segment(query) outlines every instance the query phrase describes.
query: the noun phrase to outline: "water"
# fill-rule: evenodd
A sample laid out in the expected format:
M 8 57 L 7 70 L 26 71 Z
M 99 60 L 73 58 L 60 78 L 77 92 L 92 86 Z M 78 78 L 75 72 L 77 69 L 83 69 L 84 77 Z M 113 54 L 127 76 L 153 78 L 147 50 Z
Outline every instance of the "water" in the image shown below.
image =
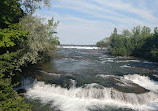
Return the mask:
M 39 64 L 39 66 L 34 69 L 34 71 L 27 72 L 27 76 L 24 80 L 23 85 L 27 90 L 25 97 L 27 101 L 34 105 L 33 108 L 34 111 L 158 111 L 158 64 L 130 57 L 114 57 L 102 52 L 102 50 L 97 49 L 81 49 L 68 48 L 64 49 L 58 49 L 55 59 L 48 62 L 44 64 Z M 32 83 L 32 78 L 34 80 Z

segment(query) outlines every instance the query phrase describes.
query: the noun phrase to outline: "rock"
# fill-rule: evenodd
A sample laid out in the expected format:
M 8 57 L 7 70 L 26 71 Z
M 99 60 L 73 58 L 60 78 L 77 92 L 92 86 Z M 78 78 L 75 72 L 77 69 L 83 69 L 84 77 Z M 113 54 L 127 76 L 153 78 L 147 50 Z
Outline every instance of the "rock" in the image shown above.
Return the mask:
M 17 92 L 19 94 L 26 93 L 26 89 L 18 89 Z

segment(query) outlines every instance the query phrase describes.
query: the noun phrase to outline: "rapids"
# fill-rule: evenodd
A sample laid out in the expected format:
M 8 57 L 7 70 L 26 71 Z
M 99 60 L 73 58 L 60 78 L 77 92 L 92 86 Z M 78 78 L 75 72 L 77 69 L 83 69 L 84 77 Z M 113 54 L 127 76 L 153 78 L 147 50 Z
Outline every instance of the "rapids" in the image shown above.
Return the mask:
M 55 59 L 43 64 L 39 64 L 34 70 L 28 71 L 27 70 L 26 75 L 23 79 L 22 83 L 22 87 L 26 89 L 27 93 L 23 95 L 27 101 L 33 105 L 33 110 L 36 111 L 158 111 L 158 64 L 150 62 L 144 60 L 140 60 L 132 57 L 115 57 L 111 56 L 106 53 L 106 49 L 102 50 L 93 48 L 88 48 L 82 49 L 82 47 L 78 48 L 71 48 L 67 47 L 65 48 L 60 48 L 57 52 Z

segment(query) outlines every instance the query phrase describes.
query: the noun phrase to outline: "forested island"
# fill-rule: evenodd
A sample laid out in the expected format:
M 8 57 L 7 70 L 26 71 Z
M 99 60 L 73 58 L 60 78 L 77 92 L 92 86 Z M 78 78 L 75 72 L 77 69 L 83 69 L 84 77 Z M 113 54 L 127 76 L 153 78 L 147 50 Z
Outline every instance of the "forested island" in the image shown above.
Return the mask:
M 27 69 L 27 65 L 35 64 L 39 61 L 44 61 L 50 58 L 55 53 L 56 47 L 59 43 L 58 38 L 55 34 L 58 33 L 54 30 L 57 28 L 58 22 L 54 22 L 54 19 L 48 20 L 48 23 L 44 23 L 42 18 L 40 18 L 33 16 L 34 10 L 40 7 L 40 3 L 47 5 L 49 5 L 49 4 L 48 0 L 1 0 L 0 5 L 0 110 L 3 111 L 27 111 L 31 110 L 31 106 L 25 102 L 23 98 L 19 96 L 15 90 L 12 89 L 19 84 L 23 69 Z
M 142 27 L 138 26 L 132 29 L 132 31 L 127 30 L 123 30 L 121 34 L 118 34 L 117 29 L 116 27 L 113 32 L 110 36 L 110 37 L 105 38 L 105 39 L 98 42 L 97 43 L 96 45 L 101 48 L 106 47 L 108 47 L 109 52 L 111 55 L 118 56 L 132 56 L 141 58 L 155 62 L 158 62 L 158 28 L 156 27 L 153 32 L 152 34 L 150 28 L 145 26 L 141 28 Z

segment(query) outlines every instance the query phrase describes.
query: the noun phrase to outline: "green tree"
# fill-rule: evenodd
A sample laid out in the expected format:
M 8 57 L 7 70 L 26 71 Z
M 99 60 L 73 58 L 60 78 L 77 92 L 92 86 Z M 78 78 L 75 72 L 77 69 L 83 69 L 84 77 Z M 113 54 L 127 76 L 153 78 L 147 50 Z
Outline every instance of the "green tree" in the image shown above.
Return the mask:
M 122 33 L 123 37 L 127 37 L 128 38 L 132 37 L 132 33 L 128 30 L 126 29 L 125 31 L 124 29 Z
M 30 105 L 26 104 L 23 98 L 19 96 L 15 90 L 13 90 L 13 86 L 15 85 L 11 85 L 11 79 L 10 77 L 6 78 L 4 74 L 0 73 L 0 110 L 3 111 L 31 111 L 31 109 Z
M 49 7 L 51 5 L 50 0 L 19 0 L 21 4 L 22 8 L 23 6 L 23 11 L 27 14 L 33 14 L 36 9 L 40 9 L 40 6 L 41 4 L 46 6 Z
M 54 22 L 52 18 L 49 22 L 48 24 L 43 24 L 41 19 L 32 16 L 31 14 L 33 14 L 34 10 L 40 7 L 39 3 L 42 3 L 47 5 L 49 4 L 49 0 L 1 0 L 0 5 L 0 60 L 0 110 L 9 111 L 29 111 L 31 107 L 27 104 L 25 103 L 23 98 L 19 96 L 13 88 L 14 87 L 13 83 L 15 83 L 15 78 L 17 78 L 20 76 L 18 72 L 19 72 L 21 66 L 27 65 L 29 63 L 35 63 L 43 58 L 50 56 L 54 51 L 56 47 L 56 45 L 60 43 L 57 36 L 55 36 L 56 31 L 55 30 L 57 26 L 58 23 Z M 24 18 L 25 15 L 29 15 L 25 17 Z
M 96 43 L 96 46 L 101 48 L 101 49 L 105 47 L 107 47 L 107 43 L 104 41 L 100 41 Z
M 116 55 L 127 56 L 134 56 L 144 58 L 149 60 L 158 62 L 158 30 L 157 26 L 154 30 L 154 33 L 151 33 L 151 29 L 150 28 L 145 26 L 142 28 L 139 26 L 132 28 L 132 32 L 131 32 L 128 30 L 123 30 L 122 34 L 117 34 L 117 29 L 115 28 L 109 39 L 108 45 L 109 49 L 109 52 L 113 55 L 118 56 Z
M 29 32 L 27 38 L 26 44 L 24 48 L 24 53 L 22 57 L 22 58 L 19 59 L 19 65 L 23 65 L 29 63 L 35 64 L 39 60 L 49 58 L 53 53 L 56 48 L 56 44 L 57 46 L 59 43 L 58 38 L 55 36 L 53 35 L 57 32 L 55 30 L 58 24 L 58 22 L 54 22 L 53 17 L 52 19 L 48 21 L 48 24 L 44 24 L 42 23 L 42 19 L 29 15 L 27 16 L 26 16 L 22 19 L 21 20 L 20 24 L 22 24 L 22 27 L 23 29 L 28 31 Z
M 22 9 L 21 10 L 21 5 L 19 0 L 1 0 L 0 5 L 0 28 L 7 28 L 10 24 L 19 22 L 19 20 L 23 15 L 24 17 L 24 13 Z

